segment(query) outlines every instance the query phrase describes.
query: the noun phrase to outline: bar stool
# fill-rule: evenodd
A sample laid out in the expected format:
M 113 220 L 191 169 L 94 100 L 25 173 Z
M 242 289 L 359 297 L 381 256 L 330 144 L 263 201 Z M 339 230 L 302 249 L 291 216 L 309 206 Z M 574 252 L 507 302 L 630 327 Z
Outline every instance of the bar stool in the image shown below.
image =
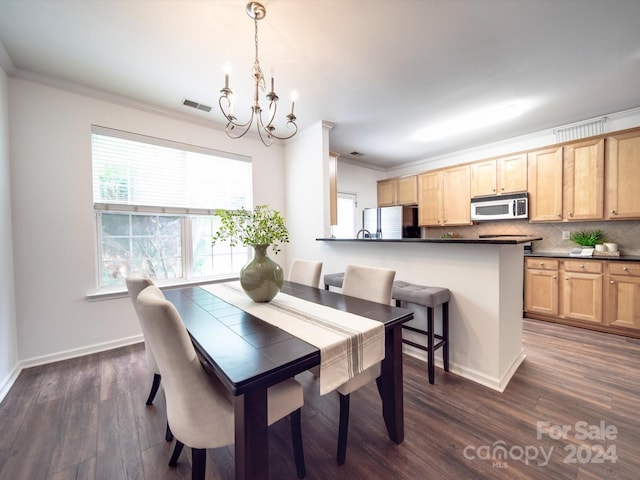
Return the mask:
M 425 335 L 427 339 L 427 346 L 405 339 L 402 342 L 424 351 L 428 352 L 428 376 L 430 384 L 434 384 L 435 373 L 434 368 L 434 351 L 442 347 L 444 370 L 449 372 L 448 304 L 450 297 L 450 290 L 445 288 L 424 286 L 401 281 L 395 281 L 391 297 L 396 301 L 396 306 L 400 307 L 402 301 L 427 307 L 427 331 L 405 324 L 401 328 Z M 442 335 L 435 334 L 433 309 L 442 304 Z M 435 339 L 440 341 L 435 343 Z
M 325 274 L 323 278 L 325 290 L 329 290 L 329 287 L 332 286 L 338 288 L 342 288 L 345 274 L 344 272 L 339 273 Z

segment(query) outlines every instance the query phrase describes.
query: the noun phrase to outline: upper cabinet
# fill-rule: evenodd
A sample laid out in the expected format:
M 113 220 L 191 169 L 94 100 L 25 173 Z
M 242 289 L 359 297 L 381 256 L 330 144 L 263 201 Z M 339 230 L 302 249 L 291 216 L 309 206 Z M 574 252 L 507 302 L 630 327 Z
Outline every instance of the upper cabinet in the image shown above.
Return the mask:
M 530 222 L 578 221 L 603 219 L 604 165 L 604 138 L 576 142 L 568 145 L 543 149 L 528 153 L 529 213 Z
M 605 218 L 614 220 L 619 219 L 640 218 L 640 131 L 636 131 L 607 137 L 606 168 L 606 211 Z
M 396 197 L 397 179 L 393 179 L 383 180 L 377 182 L 377 202 L 379 207 L 390 206 L 396 205 Z
M 525 153 L 479 162 L 471 164 L 471 197 L 496 195 L 509 193 L 522 192 L 527 190 L 527 157 L 526 153 Z
M 562 220 L 562 185 L 563 163 L 563 147 L 551 147 L 527 153 L 528 163 L 529 218 L 530 222 L 549 222 Z
M 414 205 L 418 203 L 418 186 L 417 175 L 402 177 L 378 181 L 377 186 L 378 207 L 400 205 Z
M 440 226 L 442 215 L 441 212 L 441 203 L 442 171 L 422 173 L 418 177 L 418 222 L 420 226 Z
M 463 166 L 450 168 L 433 172 L 428 172 L 418 176 L 418 186 L 419 226 L 443 226 L 466 225 L 471 224 L 470 215 L 470 168 L 468 164 Z
M 604 202 L 604 138 L 573 143 L 565 146 L 563 153 L 564 158 L 563 183 L 563 220 L 603 220 Z
M 398 205 L 414 205 L 418 203 L 418 186 L 417 175 L 410 176 L 397 178 L 396 200 Z
M 513 154 L 404 177 L 378 181 L 378 206 L 419 204 L 419 222 L 420 226 L 470 225 L 470 201 L 471 197 L 495 196 L 520 192 L 529 192 L 529 222 L 561 222 L 603 220 L 640 219 L 640 127 L 629 130 L 542 148 L 524 153 Z

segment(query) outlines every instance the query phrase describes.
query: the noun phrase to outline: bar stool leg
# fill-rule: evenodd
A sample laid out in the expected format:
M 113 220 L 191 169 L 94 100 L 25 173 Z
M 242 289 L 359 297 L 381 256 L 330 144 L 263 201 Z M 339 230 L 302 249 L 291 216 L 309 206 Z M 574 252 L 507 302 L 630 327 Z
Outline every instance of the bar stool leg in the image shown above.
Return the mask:
M 434 322 L 433 307 L 427 307 L 427 329 L 428 333 L 427 338 L 428 368 L 428 376 L 430 384 L 434 384 L 434 378 L 435 374 L 434 365 Z
M 448 302 L 444 302 L 442 305 L 442 334 L 444 343 L 443 344 L 443 361 L 444 371 L 449 372 L 449 323 L 448 306 Z

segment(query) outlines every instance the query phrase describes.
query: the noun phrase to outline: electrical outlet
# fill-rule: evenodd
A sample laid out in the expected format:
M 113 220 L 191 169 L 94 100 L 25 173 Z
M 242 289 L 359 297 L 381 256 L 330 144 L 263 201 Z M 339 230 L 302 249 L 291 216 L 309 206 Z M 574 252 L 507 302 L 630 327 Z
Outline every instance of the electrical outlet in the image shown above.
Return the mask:
M 562 231 L 562 239 L 565 240 L 569 240 L 570 238 L 570 231 Z

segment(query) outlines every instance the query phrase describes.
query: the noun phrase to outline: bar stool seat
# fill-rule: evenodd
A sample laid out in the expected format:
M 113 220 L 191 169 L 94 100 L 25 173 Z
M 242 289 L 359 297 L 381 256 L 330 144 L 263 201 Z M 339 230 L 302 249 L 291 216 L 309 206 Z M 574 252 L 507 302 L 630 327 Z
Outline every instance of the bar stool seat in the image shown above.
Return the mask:
M 345 274 L 343 271 L 339 273 L 325 274 L 323 278 L 325 290 L 329 290 L 329 287 L 332 286 L 338 288 L 342 288 Z
M 401 327 L 407 330 L 426 335 L 427 339 L 427 346 L 403 338 L 402 342 L 427 352 L 428 356 L 428 373 L 429 383 L 433 385 L 435 376 L 434 363 L 434 351 L 442 347 L 444 371 L 449 371 L 449 349 L 448 326 L 448 304 L 450 297 L 449 289 L 438 287 L 433 287 L 408 283 L 403 281 L 395 281 L 393 286 L 392 297 L 396 301 L 396 306 L 400 307 L 402 301 L 427 307 L 427 331 L 405 324 Z M 435 334 L 433 309 L 442 304 L 442 335 Z M 435 340 L 440 340 L 436 344 Z

